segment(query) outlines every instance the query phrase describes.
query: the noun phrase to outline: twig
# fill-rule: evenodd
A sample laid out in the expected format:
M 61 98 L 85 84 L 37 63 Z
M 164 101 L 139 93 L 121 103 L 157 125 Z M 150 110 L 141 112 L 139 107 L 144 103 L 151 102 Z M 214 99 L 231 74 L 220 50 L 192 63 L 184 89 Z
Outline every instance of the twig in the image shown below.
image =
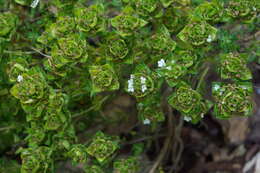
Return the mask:
M 196 89 L 199 89 L 202 83 L 202 82 L 205 78 L 205 77 L 207 74 L 209 70 L 209 66 L 207 66 L 204 70 L 200 77 L 199 81 L 197 85 Z
M 73 115 L 72 116 L 73 120 L 75 117 L 75 121 L 79 120 L 81 116 L 95 109 L 95 107 L 90 107 L 90 108 L 81 112 L 77 113 Z
M 51 56 L 43 53 L 35 48 L 31 47 L 29 48 L 31 49 L 43 56 L 49 58 L 51 58 Z
M 179 123 L 175 130 L 175 133 L 174 138 L 176 142 L 173 148 L 172 152 L 173 154 L 172 153 L 173 158 L 172 156 L 172 161 L 174 164 L 171 168 L 169 172 L 173 172 L 173 170 L 178 170 L 178 166 L 180 161 L 184 146 L 183 148 L 183 142 L 181 138 L 181 132 L 183 125 L 183 117 L 180 117 Z M 176 155 L 174 154 L 177 153 Z
M 9 130 L 15 128 L 14 126 L 9 126 L 5 127 L 1 127 L 0 129 L 0 133 L 2 131 Z
M 167 152 L 170 145 L 171 139 L 173 135 L 173 120 L 172 109 L 168 104 L 168 131 L 169 133 L 165 141 L 162 149 L 160 153 L 152 167 L 149 172 L 150 173 L 155 173 L 156 170 L 162 161 L 164 157 Z

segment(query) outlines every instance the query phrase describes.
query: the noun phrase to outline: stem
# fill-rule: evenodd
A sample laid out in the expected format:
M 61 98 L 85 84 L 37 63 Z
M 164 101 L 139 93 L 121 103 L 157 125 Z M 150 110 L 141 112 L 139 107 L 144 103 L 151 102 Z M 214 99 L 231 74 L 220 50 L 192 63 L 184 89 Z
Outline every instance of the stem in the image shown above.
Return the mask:
M 51 56 L 43 53 L 35 48 L 31 47 L 29 48 L 31 49 L 43 56 L 49 58 L 51 58 Z
M 14 51 L 4 50 L 4 53 L 13 54 L 22 54 L 20 53 L 27 54 L 32 54 L 36 52 L 32 51 Z
M 202 83 L 202 82 L 207 74 L 209 70 L 209 66 L 208 65 L 201 75 L 197 86 L 196 89 L 197 91 L 199 89 Z
M 150 173 L 155 173 L 158 167 L 162 161 L 165 155 L 166 155 L 170 145 L 172 137 L 173 137 L 173 115 L 172 111 L 173 111 L 170 105 L 168 105 L 168 133 L 170 134 L 168 134 L 163 146 L 163 147 L 160 153 L 152 167 L 149 172 Z
M 75 118 L 80 117 L 80 116 L 85 114 L 93 110 L 94 110 L 95 107 L 93 107 L 95 106 L 91 107 L 88 109 L 81 112 L 77 113 L 72 116 L 72 118 Z
M 5 127 L 1 127 L 0 129 L 0 133 L 2 131 L 9 130 L 15 128 L 14 126 L 9 126 Z

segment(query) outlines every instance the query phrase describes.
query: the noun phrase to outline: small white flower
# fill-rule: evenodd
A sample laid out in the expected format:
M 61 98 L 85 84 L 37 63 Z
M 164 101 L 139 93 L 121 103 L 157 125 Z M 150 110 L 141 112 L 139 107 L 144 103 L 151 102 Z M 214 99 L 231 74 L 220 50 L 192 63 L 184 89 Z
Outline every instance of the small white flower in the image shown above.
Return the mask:
M 167 70 L 171 70 L 172 69 L 171 66 L 167 66 L 166 68 Z
M 188 122 L 192 120 L 191 117 L 185 116 L 184 115 L 184 120 Z
M 128 92 L 134 92 L 134 75 L 130 75 L 130 79 L 128 81 Z
M 40 0 L 34 0 L 31 4 L 30 6 L 33 8 L 36 8 Z
M 22 82 L 23 80 L 23 76 L 22 75 L 18 75 L 17 80 L 17 82 Z
M 146 82 L 146 78 L 142 76 L 140 77 L 141 83 L 141 84 L 145 84 Z
M 256 11 L 256 7 L 251 8 L 254 10 L 252 11 Z
M 220 89 L 220 86 L 219 85 L 215 85 L 213 88 L 214 91 L 216 91 Z
M 141 88 L 142 92 L 145 92 L 147 90 L 147 86 L 146 85 L 142 85 Z
M 203 113 L 200 115 L 202 119 L 203 117 L 204 119 L 204 114 Z
M 162 59 L 158 61 L 158 67 L 161 67 L 159 68 L 164 67 L 166 66 L 166 65 L 165 61 L 166 60 Z
M 148 125 L 152 122 L 148 119 L 145 119 L 143 122 L 144 125 Z
M 142 86 L 141 84 L 141 88 L 142 92 L 145 92 L 147 89 L 146 82 L 146 78 L 142 76 L 140 78 Z
M 212 42 L 212 36 L 210 34 L 207 39 L 207 42 L 210 42 L 208 43 Z

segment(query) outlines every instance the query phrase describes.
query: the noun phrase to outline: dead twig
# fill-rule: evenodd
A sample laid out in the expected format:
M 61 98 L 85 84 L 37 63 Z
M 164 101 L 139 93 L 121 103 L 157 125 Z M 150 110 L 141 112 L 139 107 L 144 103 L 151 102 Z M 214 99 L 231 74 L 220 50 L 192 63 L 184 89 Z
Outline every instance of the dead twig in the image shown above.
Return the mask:
M 35 48 L 31 47 L 29 48 L 31 49 L 43 56 L 47 58 L 51 58 L 51 56 L 43 53 Z
M 163 146 L 163 147 L 159 155 L 153 165 L 149 172 L 150 173 L 155 173 L 156 170 L 159 166 L 167 152 L 169 148 L 173 134 L 173 120 L 172 109 L 169 105 L 168 108 L 168 130 L 169 134 L 168 134 Z

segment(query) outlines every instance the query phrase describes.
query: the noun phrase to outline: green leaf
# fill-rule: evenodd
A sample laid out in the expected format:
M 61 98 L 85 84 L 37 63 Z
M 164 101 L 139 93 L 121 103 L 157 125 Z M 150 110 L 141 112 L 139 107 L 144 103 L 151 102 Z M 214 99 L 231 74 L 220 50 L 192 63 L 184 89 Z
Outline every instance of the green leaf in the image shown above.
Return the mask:
M 97 132 L 89 146 L 88 146 L 86 150 L 88 154 L 94 157 L 100 162 L 102 163 L 103 162 L 116 151 L 119 147 L 119 142 L 117 138 L 114 139 L 113 137 L 106 135 L 105 134 L 101 132 Z
M 132 157 L 131 155 L 131 157 L 119 159 L 114 162 L 113 165 L 114 169 L 113 172 L 116 173 L 135 173 L 139 171 L 140 169 L 140 163 L 138 162 L 140 162 L 136 157 Z
M 246 59 L 244 56 L 237 53 L 227 53 L 229 54 L 224 54 L 220 55 L 220 61 L 221 65 L 219 69 L 221 76 L 222 79 L 243 80 L 248 80 L 252 79 L 252 75 L 251 72 L 246 65 L 247 64 Z
M 248 116 L 252 114 L 253 106 L 252 94 L 253 90 L 252 85 L 251 83 L 245 83 L 231 84 L 215 82 L 212 87 L 212 93 L 214 97 L 215 102 L 214 111 L 214 115 L 218 118 L 223 119 L 230 118 L 234 116 Z
M 182 115 L 189 118 L 192 122 L 192 123 L 196 123 L 201 120 L 204 116 L 204 115 L 208 110 L 207 106 L 202 97 L 197 91 L 193 90 L 190 86 L 183 82 L 176 86 L 176 90 L 173 94 L 168 97 L 168 102 L 172 107 L 181 112 Z
M 112 66 L 108 64 L 104 64 L 106 65 L 93 66 L 89 66 L 89 71 L 91 78 L 93 86 L 93 90 L 94 92 L 113 91 L 119 89 L 119 84 L 118 79 Z
M 111 19 L 111 25 L 115 28 L 119 35 L 123 36 L 121 37 L 129 36 L 133 35 L 133 33 L 143 27 L 147 24 L 147 22 L 137 17 L 125 14 L 121 14 Z
M 207 42 L 209 43 L 215 40 L 217 32 L 217 29 L 213 27 L 204 21 L 199 21 L 191 20 L 185 27 L 177 36 L 179 39 L 186 43 L 190 44 L 194 46 L 199 46 L 204 44 Z

